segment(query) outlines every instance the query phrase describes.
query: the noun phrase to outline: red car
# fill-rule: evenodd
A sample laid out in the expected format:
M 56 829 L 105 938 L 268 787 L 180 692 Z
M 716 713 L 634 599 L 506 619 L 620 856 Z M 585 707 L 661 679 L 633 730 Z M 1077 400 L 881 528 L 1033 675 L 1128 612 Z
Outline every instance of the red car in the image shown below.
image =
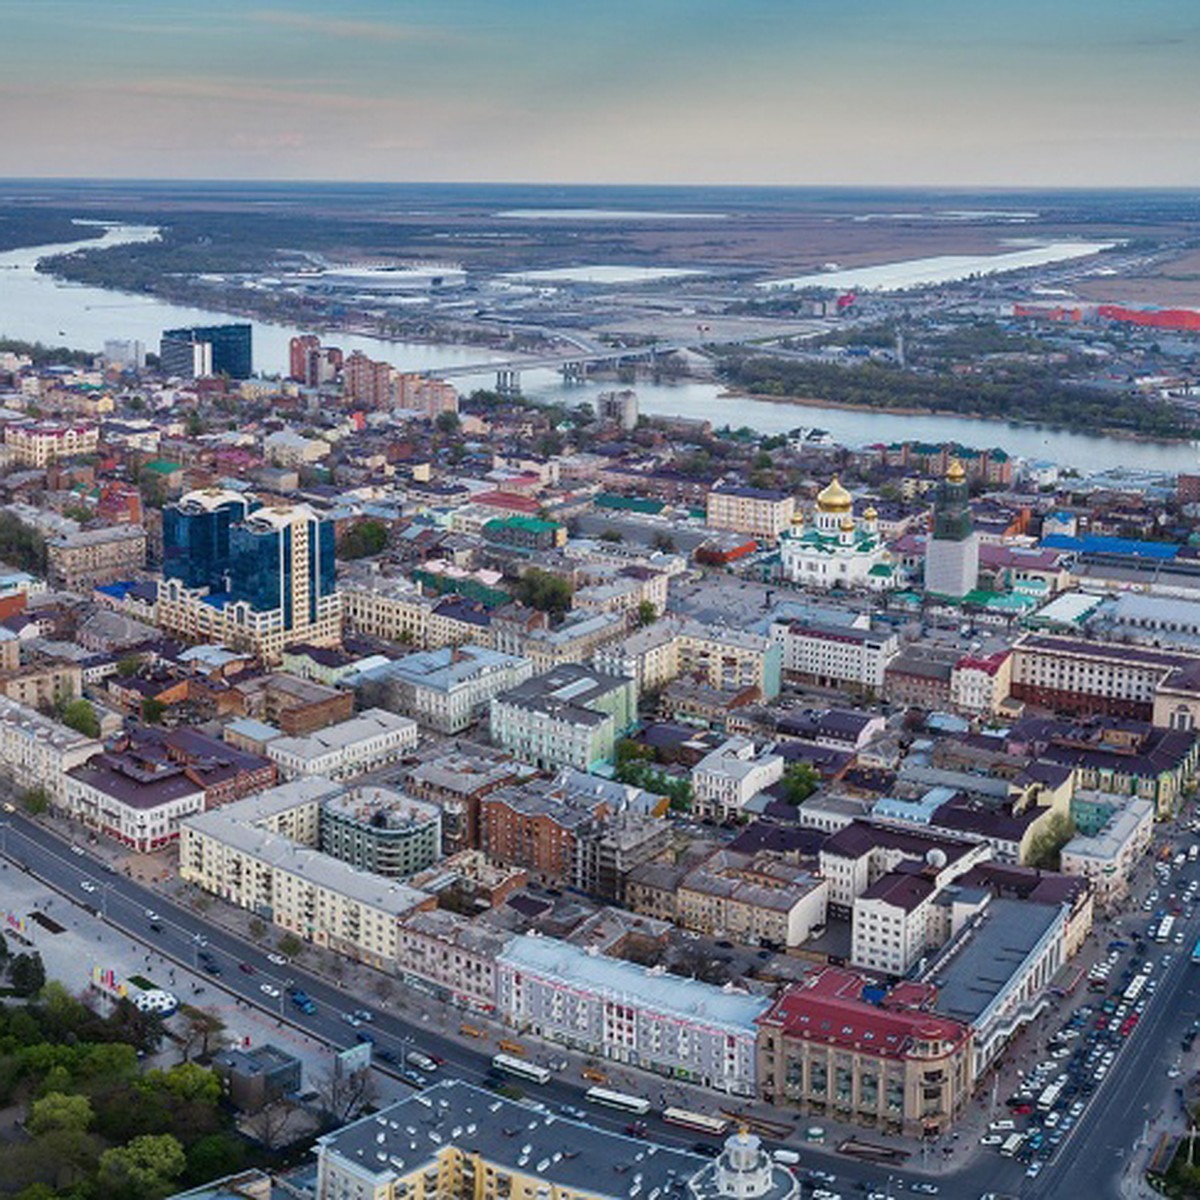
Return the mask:
M 1012 1113 L 1019 1115 L 1030 1115 L 1033 1111 L 1033 1105 L 1029 1103 L 1020 1103 L 1012 1107 Z
M 255 968 L 250 963 L 242 961 L 244 962 L 239 962 L 239 969 L 245 974 L 250 975 L 255 973 Z

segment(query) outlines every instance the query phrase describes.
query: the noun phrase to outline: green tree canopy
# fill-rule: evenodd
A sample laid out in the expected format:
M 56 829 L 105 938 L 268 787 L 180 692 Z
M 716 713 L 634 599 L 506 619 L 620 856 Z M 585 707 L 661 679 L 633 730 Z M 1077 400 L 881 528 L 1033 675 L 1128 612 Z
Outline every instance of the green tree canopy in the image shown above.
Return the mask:
M 29 1132 L 38 1135 L 54 1130 L 71 1130 L 85 1133 L 95 1117 L 88 1096 L 54 1091 L 33 1101 L 26 1122 Z
M 184 1150 L 177 1138 L 169 1134 L 137 1136 L 126 1145 L 105 1150 L 100 1158 L 98 1178 L 100 1194 L 113 1200 L 154 1200 L 170 1191 L 172 1183 L 188 1166 Z
M 518 581 L 515 589 L 517 598 L 526 605 L 539 611 L 556 614 L 564 613 L 570 609 L 572 597 L 572 587 L 568 581 L 547 571 L 534 567 L 525 572 Z
M 62 717 L 63 723 L 86 737 L 100 737 L 100 723 L 92 704 L 85 699 L 79 698 L 69 701 L 64 707 Z
M 388 546 L 388 527 L 381 521 L 368 520 L 360 522 L 350 528 L 339 541 L 337 547 L 337 556 L 347 561 L 372 556 L 379 553 Z
M 795 762 L 787 767 L 782 778 L 782 790 L 785 801 L 794 806 L 800 805 L 814 793 L 820 785 L 820 774 L 807 762 Z

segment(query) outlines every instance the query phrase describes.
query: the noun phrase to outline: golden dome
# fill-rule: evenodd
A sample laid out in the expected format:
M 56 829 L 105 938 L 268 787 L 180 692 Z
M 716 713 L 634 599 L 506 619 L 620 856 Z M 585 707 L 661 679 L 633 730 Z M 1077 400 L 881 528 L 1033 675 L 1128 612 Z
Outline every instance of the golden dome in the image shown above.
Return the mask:
M 863 519 L 867 521 L 875 521 L 878 517 L 878 513 L 874 506 L 870 506 L 863 512 Z
M 818 508 L 825 513 L 850 513 L 852 505 L 852 496 L 840 483 L 836 475 L 829 485 L 817 494 L 816 500 Z
M 947 480 L 954 483 L 962 482 L 965 478 L 965 471 L 960 461 L 956 458 L 951 461 L 946 476 Z
M 853 532 L 855 529 L 855 523 L 853 517 L 847 513 L 842 519 L 839 526 L 842 531 L 847 532 Z

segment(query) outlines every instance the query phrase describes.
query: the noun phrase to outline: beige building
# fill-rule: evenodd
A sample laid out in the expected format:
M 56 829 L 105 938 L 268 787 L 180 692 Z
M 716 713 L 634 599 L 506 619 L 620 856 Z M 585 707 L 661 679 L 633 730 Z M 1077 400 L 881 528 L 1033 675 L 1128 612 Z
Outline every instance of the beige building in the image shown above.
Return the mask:
M 438 602 L 436 598 L 425 596 L 412 584 L 398 579 L 379 579 L 367 584 L 356 583 L 344 585 L 341 591 L 345 626 L 349 631 L 424 649 L 441 644 L 430 640 L 431 615 Z
M 146 532 L 141 525 L 117 525 L 104 528 L 81 531 L 50 539 L 46 543 L 48 572 L 53 583 L 69 590 L 90 589 L 96 585 L 128 579 L 144 569 L 146 564 Z
M 12 424 L 5 429 L 5 444 L 16 462 L 26 467 L 43 468 L 61 460 L 80 455 L 94 454 L 98 448 L 99 433 L 97 425 L 85 423 L 40 422 L 31 424 Z
M 786 492 L 731 485 L 718 485 L 709 491 L 706 501 L 706 522 L 710 527 L 745 533 L 766 542 L 775 542 L 783 531 L 790 528 L 795 512 L 795 497 Z
M 460 1007 L 487 1013 L 494 1011 L 496 990 L 496 959 L 512 935 L 505 931 L 473 921 L 448 910 L 417 911 L 405 919 L 399 928 L 400 972 L 405 981 Z
M 1103 908 L 1110 908 L 1128 895 L 1132 876 L 1149 851 L 1153 841 L 1155 806 L 1151 801 L 1100 794 L 1095 797 L 1105 802 L 1111 813 L 1101 828 L 1090 834 L 1076 834 L 1061 850 L 1060 870 L 1065 874 L 1084 877 L 1092 883 L 1096 903 Z M 1079 800 L 1084 803 L 1090 798 L 1088 793 L 1079 792 Z
M 0 692 L 18 703 L 34 709 L 51 707 L 61 699 L 68 700 L 79 698 L 82 693 L 83 672 L 79 665 L 57 661 L 50 661 L 8 673 L 0 674 Z
M 753 742 L 745 738 L 736 737 L 730 739 L 704 757 L 693 769 L 691 781 L 693 789 L 692 812 L 697 816 L 721 821 L 740 816 L 747 802 L 763 790 L 778 782 L 783 776 L 785 762 L 781 756 L 758 752 Z
M 814 928 L 825 925 L 827 882 L 805 869 L 766 855 L 753 857 L 722 851 L 688 874 L 679 882 L 675 905 L 675 920 L 682 928 L 751 945 L 766 944 L 782 949 L 798 946 L 808 939 Z
M 973 1038 L 969 1025 L 931 1010 L 935 989 L 910 983 L 899 984 L 881 1005 L 871 1004 L 861 998 L 867 979 L 848 971 L 830 967 L 783 992 L 759 1022 L 758 1069 L 760 1098 L 776 1105 L 794 1105 L 809 1117 L 827 1117 L 892 1134 L 917 1136 L 944 1133 L 964 1114 L 974 1089 Z
M 390 973 L 400 966 L 400 922 L 416 910 L 436 907 L 435 897 L 390 878 L 365 872 L 316 849 L 313 842 L 293 839 L 293 830 L 309 834 L 315 821 L 319 825 L 321 803 L 343 794 L 343 787 L 325 778 L 300 779 L 236 803 L 189 818 L 180 824 L 179 877 L 251 913 L 266 914 L 277 928 Z
M 597 650 L 594 660 L 598 669 L 634 676 L 641 690 L 654 690 L 681 676 L 702 678 L 713 687 L 738 689 L 757 686 L 764 700 L 772 699 L 779 693 L 781 650 L 770 639 L 738 629 L 722 626 L 711 626 L 686 618 L 668 616 Z
M 61 805 L 65 797 L 66 772 L 83 763 L 102 749 L 101 740 L 87 737 L 7 697 L 0 699 L 0 771 L 19 789 L 44 788 L 52 804 Z

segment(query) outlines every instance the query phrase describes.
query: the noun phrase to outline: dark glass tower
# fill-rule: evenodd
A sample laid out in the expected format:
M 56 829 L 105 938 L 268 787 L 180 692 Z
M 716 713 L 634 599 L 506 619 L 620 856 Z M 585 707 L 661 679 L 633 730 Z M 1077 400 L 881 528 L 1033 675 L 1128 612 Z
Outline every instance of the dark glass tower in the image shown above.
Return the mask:
M 214 490 L 207 492 L 191 493 L 178 503 L 163 509 L 163 572 L 165 577 L 177 579 L 190 589 L 206 587 L 215 592 L 223 591 L 230 558 L 230 528 L 245 519 L 250 507 L 245 498 L 234 493 Z
M 212 370 L 214 374 L 224 374 L 234 379 L 248 379 L 252 373 L 252 326 L 246 322 L 214 326 L 183 328 L 164 331 L 160 341 L 160 358 L 163 371 L 167 374 L 191 378 L 193 367 L 192 345 L 205 341 L 211 346 Z

